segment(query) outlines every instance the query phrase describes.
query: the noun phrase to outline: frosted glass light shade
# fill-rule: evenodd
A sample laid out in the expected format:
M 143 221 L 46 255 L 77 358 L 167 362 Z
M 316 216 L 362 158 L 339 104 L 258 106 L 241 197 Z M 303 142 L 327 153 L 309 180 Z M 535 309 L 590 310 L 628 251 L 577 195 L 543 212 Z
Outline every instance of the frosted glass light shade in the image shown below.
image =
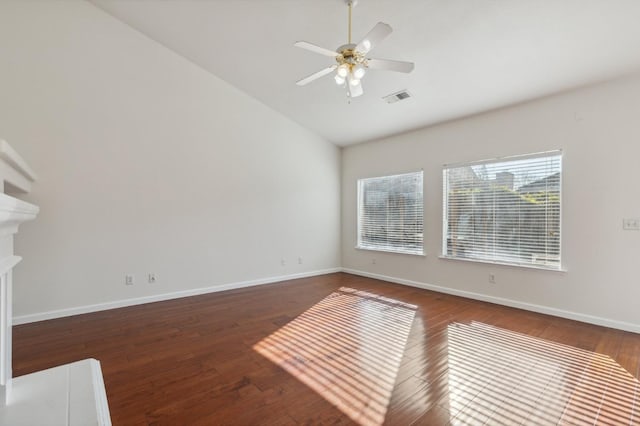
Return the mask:
M 349 68 L 347 64 L 341 64 L 337 69 L 337 75 L 343 78 L 347 77 L 347 76 L 349 72 Z

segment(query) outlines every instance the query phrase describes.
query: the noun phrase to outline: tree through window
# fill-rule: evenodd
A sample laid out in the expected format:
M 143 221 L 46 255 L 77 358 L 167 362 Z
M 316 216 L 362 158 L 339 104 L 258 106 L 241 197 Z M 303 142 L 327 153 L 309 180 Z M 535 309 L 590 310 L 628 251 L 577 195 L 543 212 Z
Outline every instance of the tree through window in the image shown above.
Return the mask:
M 492 262 L 525 265 L 532 265 L 560 270 L 561 158 L 559 150 L 554 152 L 492 161 L 446 166 L 443 171 L 444 195 L 443 238 L 443 253 L 446 257 L 478 260 Z
M 381 177 L 362 179 L 358 180 L 358 227 L 357 248 L 415 254 L 423 254 L 423 171 L 412 173 Z

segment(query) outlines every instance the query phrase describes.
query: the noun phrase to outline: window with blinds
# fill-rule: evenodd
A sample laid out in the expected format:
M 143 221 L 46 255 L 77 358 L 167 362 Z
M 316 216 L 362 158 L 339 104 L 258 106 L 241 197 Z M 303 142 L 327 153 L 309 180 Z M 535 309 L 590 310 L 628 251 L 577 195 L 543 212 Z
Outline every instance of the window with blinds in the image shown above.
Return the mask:
M 362 179 L 358 180 L 358 225 L 357 248 L 413 254 L 423 254 L 423 171 L 391 176 Z
M 547 153 L 515 157 L 498 160 L 447 166 L 443 170 L 444 195 L 443 234 L 443 253 L 445 257 L 548 268 L 560 270 L 560 238 L 562 157 L 559 150 Z

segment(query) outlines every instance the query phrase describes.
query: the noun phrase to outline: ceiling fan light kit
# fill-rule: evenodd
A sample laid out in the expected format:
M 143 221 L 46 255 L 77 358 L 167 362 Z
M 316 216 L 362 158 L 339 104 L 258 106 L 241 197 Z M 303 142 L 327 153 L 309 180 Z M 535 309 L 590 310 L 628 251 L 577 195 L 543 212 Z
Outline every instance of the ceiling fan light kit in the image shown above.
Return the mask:
M 303 41 L 296 42 L 294 46 L 334 58 L 337 63 L 300 80 L 295 84 L 303 86 L 325 75 L 335 72 L 334 79 L 337 85 L 346 87 L 348 96 L 352 98 L 360 96 L 364 93 L 361 82 L 368 69 L 377 69 L 408 73 L 413 70 L 415 64 L 408 62 L 369 58 L 365 55 L 392 32 L 392 28 L 387 24 L 380 22 L 374 26 L 360 42 L 356 44 L 352 43 L 351 37 L 352 17 L 352 9 L 356 4 L 356 0 L 344 0 L 349 9 L 348 32 L 348 43 L 339 47 L 334 51 Z

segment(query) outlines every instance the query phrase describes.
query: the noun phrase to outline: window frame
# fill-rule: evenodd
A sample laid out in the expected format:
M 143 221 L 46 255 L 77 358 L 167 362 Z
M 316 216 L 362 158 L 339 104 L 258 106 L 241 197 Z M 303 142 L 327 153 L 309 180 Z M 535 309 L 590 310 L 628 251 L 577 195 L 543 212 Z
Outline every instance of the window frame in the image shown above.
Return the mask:
M 358 179 L 356 183 L 356 194 L 357 199 L 356 206 L 356 240 L 355 249 L 362 250 L 400 254 L 405 254 L 417 256 L 425 256 L 424 221 L 425 223 L 424 210 L 424 172 L 422 169 L 416 171 L 387 175 L 362 178 Z M 419 249 L 395 247 L 383 244 L 377 246 L 370 244 L 363 244 L 362 239 L 362 223 L 363 215 L 362 210 L 364 197 L 363 186 L 367 181 L 371 181 L 379 179 L 388 179 L 398 177 L 408 176 L 411 175 L 419 175 L 419 179 L 421 188 L 421 201 L 419 204 L 421 212 L 422 228 L 420 245 Z
M 440 258 L 450 260 L 460 260 L 469 262 L 500 265 L 523 268 L 565 272 L 562 253 L 563 245 L 562 239 L 563 217 L 562 212 L 564 188 L 563 189 L 564 157 L 561 149 L 549 151 L 504 157 L 475 161 L 447 164 L 443 165 L 442 170 L 443 205 L 441 253 Z M 558 209 L 558 258 L 557 263 L 552 264 L 546 263 L 535 263 L 533 260 L 529 261 L 513 261 L 488 257 L 484 258 L 480 257 L 467 257 L 457 256 L 449 253 L 448 240 L 450 236 L 449 223 L 449 200 L 447 176 L 447 172 L 452 169 L 466 167 L 489 165 L 499 165 L 503 163 L 532 159 L 530 160 L 547 158 L 551 159 L 554 157 L 559 157 L 558 198 L 559 202 Z M 548 219 L 546 219 L 544 224 L 548 224 Z

